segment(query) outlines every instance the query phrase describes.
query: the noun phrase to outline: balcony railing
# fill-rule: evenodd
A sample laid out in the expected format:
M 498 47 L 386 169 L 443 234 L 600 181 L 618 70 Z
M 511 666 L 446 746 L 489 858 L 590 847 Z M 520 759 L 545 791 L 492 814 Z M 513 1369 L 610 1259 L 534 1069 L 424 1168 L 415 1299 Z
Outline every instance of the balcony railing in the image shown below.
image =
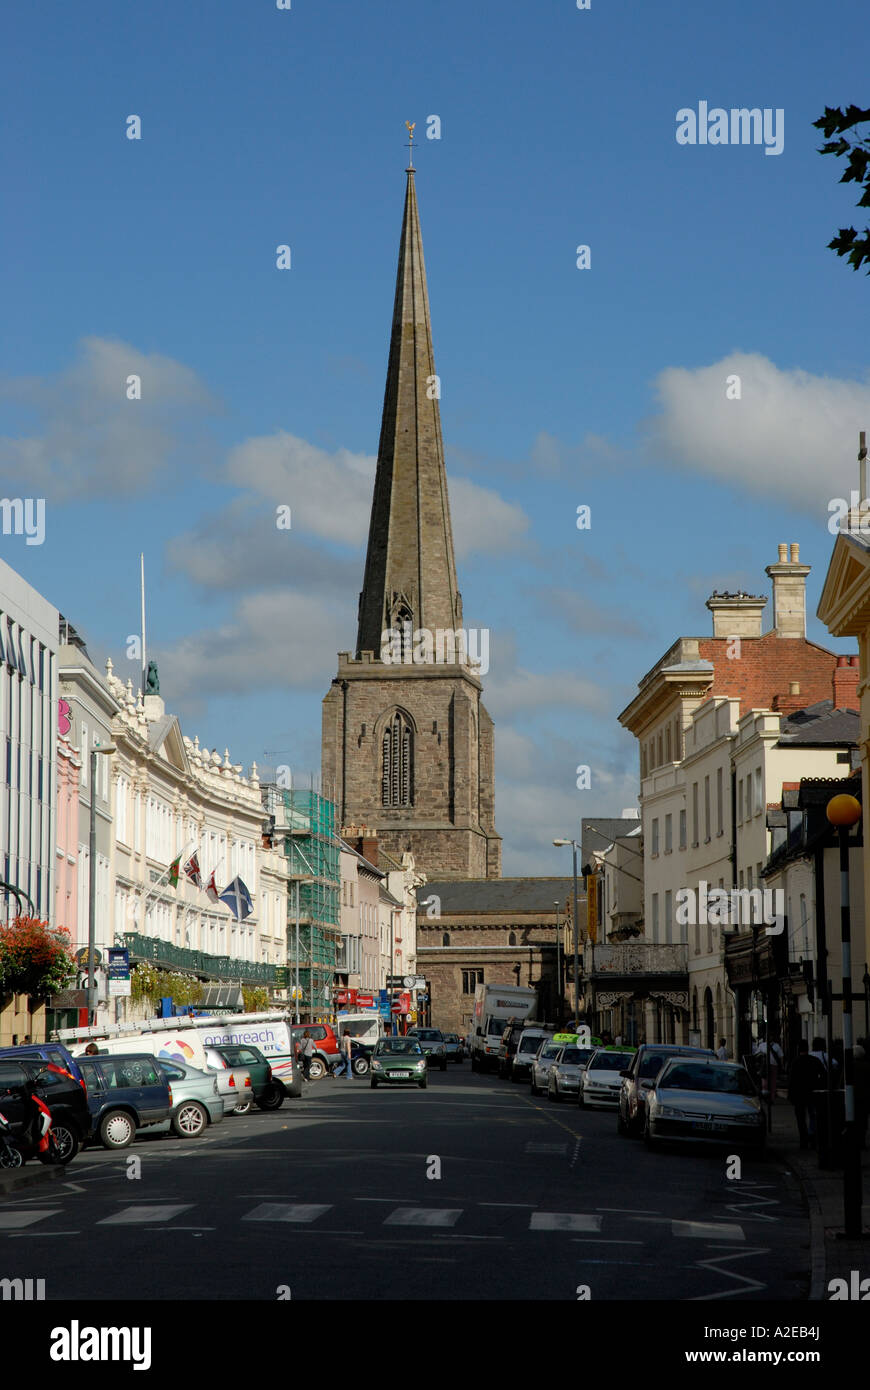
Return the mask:
M 177 946 L 161 939 L 145 936 L 139 933 L 124 933 L 124 940 L 133 961 L 143 960 L 162 968 L 186 971 L 218 980 L 237 981 L 241 980 L 253 984 L 275 984 L 276 965 L 213 955 Z
M 644 975 L 686 973 L 688 968 L 688 949 L 685 943 L 667 944 L 636 941 L 597 945 L 594 954 L 594 964 L 595 974 L 640 974 Z M 584 958 L 591 963 L 591 951 L 587 944 Z

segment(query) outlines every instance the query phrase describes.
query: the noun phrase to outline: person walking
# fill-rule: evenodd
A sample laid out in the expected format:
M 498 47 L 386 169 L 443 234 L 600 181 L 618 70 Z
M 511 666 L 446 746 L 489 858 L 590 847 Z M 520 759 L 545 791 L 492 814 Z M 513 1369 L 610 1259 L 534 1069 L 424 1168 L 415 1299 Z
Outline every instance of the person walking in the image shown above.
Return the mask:
M 726 1040 L 725 1038 L 720 1038 L 718 1047 L 716 1051 L 716 1056 L 719 1061 L 727 1061 L 729 1057 Z
M 346 1071 L 347 1078 L 352 1081 L 353 1077 L 352 1060 L 353 1062 L 353 1039 L 350 1032 L 346 1032 L 343 1037 L 342 1042 L 342 1049 L 345 1057 Z
M 801 1150 L 812 1146 L 816 1131 L 816 1114 L 814 1092 L 826 1088 L 826 1068 L 816 1054 L 810 1054 L 806 1040 L 801 1040 L 798 1045 L 798 1054 L 790 1069 L 788 1084 L 788 1099 L 794 1109 Z
M 311 1080 L 310 1073 L 311 1063 L 316 1054 L 316 1050 L 314 1042 L 308 1030 L 304 1031 L 301 1050 L 304 1073 L 307 1080 Z

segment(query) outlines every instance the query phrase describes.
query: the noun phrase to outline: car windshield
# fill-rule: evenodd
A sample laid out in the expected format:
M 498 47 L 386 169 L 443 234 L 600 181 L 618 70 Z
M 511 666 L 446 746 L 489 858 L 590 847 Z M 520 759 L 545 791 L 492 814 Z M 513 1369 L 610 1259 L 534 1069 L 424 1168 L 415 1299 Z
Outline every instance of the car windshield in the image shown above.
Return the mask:
M 561 1045 L 550 1043 L 540 1052 L 540 1060 L 554 1058 L 561 1050 Z
M 584 1060 L 581 1049 L 574 1047 L 565 1047 L 562 1052 L 560 1064 L 576 1065 L 581 1064 Z
M 541 1042 L 540 1035 L 528 1035 L 521 1038 L 518 1049 L 519 1052 L 528 1053 L 535 1053 L 540 1046 Z
M 626 1053 L 615 1053 L 598 1051 L 589 1063 L 589 1070 L 614 1071 L 618 1072 L 627 1069 L 627 1065 L 631 1055 Z
M 663 1066 L 669 1059 L 669 1054 L 665 1053 L 651 1053 L 644 1056 L 641 1061 L 638 1074 L 641 1079 L 652 1079 L 656 1077 Z
M 422 1051 L 417 1040 L 410 1038 L 382 1039 L 376 1050 L 376 1055 L 382 1056 L 387 1055 L 421 1055 Z
M 442 1037 L 440 1031 L 430 1029 L 418 1030 L 416 1035 L 419 1040 L 428 1042 L 441 1041 Z
M 362 1020 L 351 1020 L 346 1022 L 343 1020 L 339 1020 L 342 1032 L 348 1033 L 353 1037 L 359 1037 L 369 1033 L 372 1029 L 377 1027 L 377 1019 L 364 1019 Z
M 737 1068 L 719 1068 L 709 1065 L 688 1063 L 672 1066 L 661 1080 L 658 1089 L 673 1089 L 753 1096 L 757 1093 L 749 1075 L 745 1070 Z

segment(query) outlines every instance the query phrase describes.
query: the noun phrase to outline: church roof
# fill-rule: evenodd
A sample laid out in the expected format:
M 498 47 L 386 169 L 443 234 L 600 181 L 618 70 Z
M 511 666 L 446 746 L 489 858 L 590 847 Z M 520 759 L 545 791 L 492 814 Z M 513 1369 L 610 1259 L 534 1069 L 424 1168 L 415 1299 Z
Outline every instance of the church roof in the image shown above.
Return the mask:
M 357 654 L 367 650 L 380 655 L 383 631 L 409 620 L 413 629 L 454 630 L 462 624 L 449 508 L 428 295 L 413 167 L 408 169 L 387 375 L 363 589 L 360 597 Z
M 455 880 L 428 882 L 417 896 L 429 898 L 434 895 L 440 899 L 441 916 L 469 912 L 502 912 L 506 911 L 552 913 L 556 901 L 562 909 L 568 897 L 573 894 L 573 876 L 567 877 L 537 877 Z M 578 879 L 578 902 L 584 898 L 583 880 Z M 425 913 L 426 909 L 421 906 L 420 911 Z

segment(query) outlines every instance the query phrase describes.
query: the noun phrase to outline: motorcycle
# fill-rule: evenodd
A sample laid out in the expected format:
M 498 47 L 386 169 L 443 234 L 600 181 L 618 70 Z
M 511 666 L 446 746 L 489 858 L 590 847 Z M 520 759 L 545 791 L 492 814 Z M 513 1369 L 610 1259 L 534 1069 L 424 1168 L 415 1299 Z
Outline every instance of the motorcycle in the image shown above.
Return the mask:
M 53 1131 L 51 1112 L 43 1100 L 30 1087 L 26 1097 L 29 1102 L 29 1115 L 23 1122 L 15 1124 L 0 1111 L 0 1168 L 17 1168 L 34 1156 L 43 1164 L 62 1165 L 69 1163 L 78 1151 L 78 1142 L 73 1142 L 62 1150 Z

